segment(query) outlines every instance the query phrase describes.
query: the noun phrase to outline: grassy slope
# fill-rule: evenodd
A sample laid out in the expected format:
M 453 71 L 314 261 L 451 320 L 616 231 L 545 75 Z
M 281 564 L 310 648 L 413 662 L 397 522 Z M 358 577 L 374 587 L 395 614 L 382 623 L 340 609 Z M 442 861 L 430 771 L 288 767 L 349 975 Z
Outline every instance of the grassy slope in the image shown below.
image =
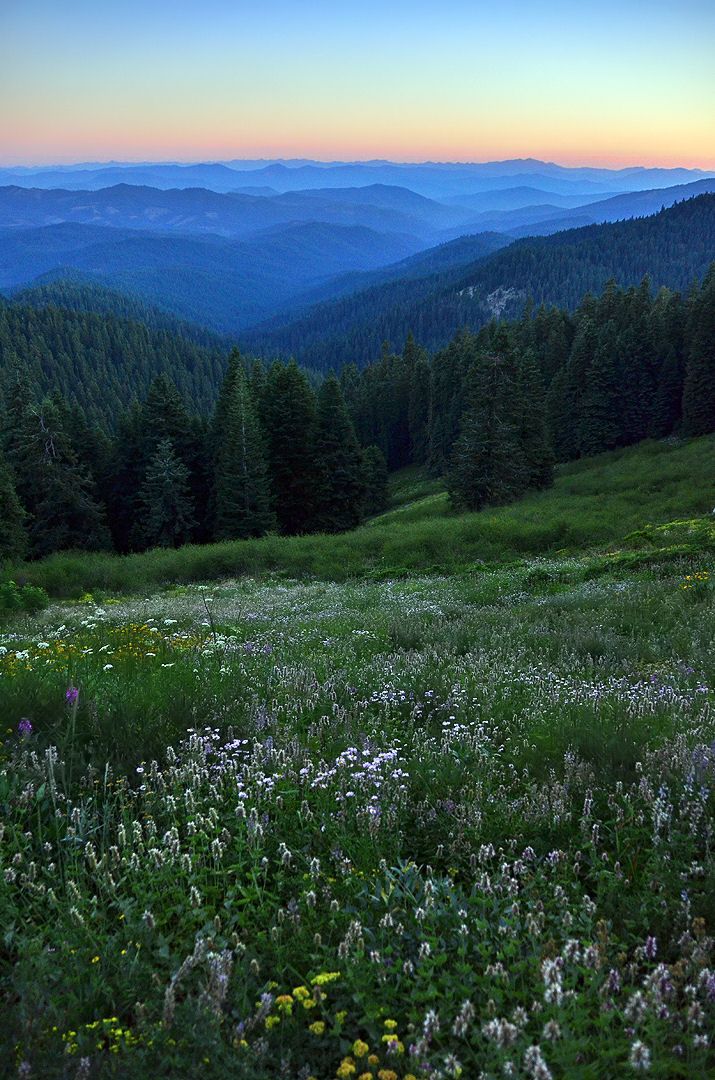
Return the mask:
M 595 550 L 618 542 L 641 526 L 708 514 L 715 503 L 715 436 L 684 442 L 653 442 L 563 466 L 552 489 L 532 495 L 510 506 L 469 514 L 454 514 L 438 483 L 411 469 L 395 477 L 392 509 L 353 532 L 334 536 L 277 537 L 172 550 L 156 550 L 139 555 L 63 554 L 13 569 L 14 574 L 44 587 L 53 595 L 75 596 L 84 591 L 143 592 L 166 583 L 216 579 L 243 574 L 277 573 L 339 581 L 357 577 L 389 577 L 417 571 L 457 571 L 483 562 L 492 563 L 563 551 Z

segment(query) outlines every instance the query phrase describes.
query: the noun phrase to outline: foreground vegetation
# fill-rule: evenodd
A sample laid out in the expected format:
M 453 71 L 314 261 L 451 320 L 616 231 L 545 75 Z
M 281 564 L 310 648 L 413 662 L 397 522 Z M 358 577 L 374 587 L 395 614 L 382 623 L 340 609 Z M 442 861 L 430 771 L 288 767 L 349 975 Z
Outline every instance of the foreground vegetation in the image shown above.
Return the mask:
M 547 553 L 597 551 L 610 544 L 638 549 L 645 558 L 654 547 L 645 536 L 622 542 L 645 522 L 656 524 L 709 513 L 715 503 L 715 436 L 691 440 L 651 442 L 559 467 L 554 486 L 508 506 L 475 513 L 454 514 L 440 483 L 416 468 L 402 471 L 393 482 L 393 509 L 350 533 L 293 537 L 272 536 L 245 541 L 157 550 L 126 556 L 87 552 L 58 554 L 41 561 L 11 567 L 5 576 L 43 587 L 53 596 L 77 598 L 88 591 L 98 596 L 150 592 L 169 584 L 209 581 L 242 574 L 278 574 L 291 577 L 341 581 L 353 578 L 395 578 L 414 573 L 453 573 Z M 692 541 L 679 537 L 678 544 L 692 548 Z M 709 542 L 699 533 L 697 545 Z
M 715 1066 L 711 1036 L 715 1003 L 713 818 L 712 593 L 706 564 L 687 550 L 712 544 L 712 526 L 704 520 L 642 531 L 642 541 L 662 556 L 639 565 L 629 554 L 539 559 L 475 573 L 346 584 L 245 579 L 210 587 L 179 587 L 148 599 L 105 598 L 14 617 L 0 640 L 0 693 L 4 725 L 0 794 L 3 811 L 0 889 L 2 1011 L 0 1033 L 11 1075 L 55 1077 L 225 1076 L 259 1078 L 612 1077 L 643 1071 L 662 1077 L 706 1076 Z

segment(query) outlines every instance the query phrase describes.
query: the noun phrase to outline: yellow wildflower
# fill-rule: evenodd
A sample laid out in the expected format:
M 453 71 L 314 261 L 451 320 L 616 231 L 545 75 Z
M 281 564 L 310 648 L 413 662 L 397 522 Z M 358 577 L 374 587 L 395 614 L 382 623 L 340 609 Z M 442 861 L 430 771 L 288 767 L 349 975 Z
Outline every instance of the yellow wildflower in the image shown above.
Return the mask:
M 388 1069 L 380 1069 L 377 1075 L 379 1080 L 398 1080 L 398 1075 L 394 1070 Z
M 364 1057 L 369 1052 L 369 1045 L 358 1038 L 353 1044 L 352 1049 L 354 1055 L 358 1058 Z
M 392 1032 L 396 1030 L 398 1026 L 397 1022 L 393 1019 L 388 1019 L 384 1021 L 384 1026 L 387 1031 Z
M 311 981 L 312 985 L 317 986 L 322 986 L 335 981 L 340 978 L 341 974 L 340 972 L 322 972 L 315 976 Z
M 265 1026 L 266 1030 L 270 1030 L 281 1022 L 280 1017 L 275 1015 L 273 1016 L 268 1016 L 265 1021 Z
M 357 1070 L 354 1061 L 350 1058 L 344 1058 L 336 1072 L 336 1076 L 341 1080 L 347 1080 L 355 1074 Z
M 301 1001 L 307 1000 L 310 996 L 310 992 L 307 987 L 303 986 L 298 986 L 293 991 L 293 996 L 296 1000 Z
M 310 1024 L 308 1029 L 312 1034 L 317 1035 L 323 1035 L 325 1031 L 326 1026 L 324 1021 L 316 1021 Z

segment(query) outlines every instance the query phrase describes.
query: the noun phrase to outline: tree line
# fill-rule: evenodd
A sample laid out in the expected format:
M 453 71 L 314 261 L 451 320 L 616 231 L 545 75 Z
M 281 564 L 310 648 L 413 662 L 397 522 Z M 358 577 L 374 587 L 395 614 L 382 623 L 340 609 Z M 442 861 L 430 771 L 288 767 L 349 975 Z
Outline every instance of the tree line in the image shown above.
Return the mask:
M 167 374 L 155 377 L 144 400 L 120 415 L 115 434 L 88 422 L 82 410 L 58 393 L 39 399 L 34 396 L 26 369 L 18 366 L 4 406 L 0 463 L 0 555 L 38 558 L 55 551 L 76 548 L 130 552 L 155 547 L 247 538 L 275 531 L 288 535 L 314 531 L 333 532 L 353 528 L 367 515 L 383 509 L 387 495 L 387 465 L 378 448 L 360 446 L 337 378 L 329 375 L 315 392 L 305 373 L 294 363 L 248 367 L 234 350 L 211 417 L 192 414 Z
M 599 298 L 588 294 L 574 313 L 555 307 L 528 307 L 519 321 L 494 321 L 476 333 L 459 332 L 446 348 L 431 356 L 409 335 L 400 355 L 384 347 L 380 359 L 362 369 L 346 364 L 338 379 L 332 372 L 316 387 L 296 362 L 248 363 L 232 352 L 211 414 L 191 409 L 168 373 L 155 376 L 144 398 L 119 414 L 114 431 L 91 421 L 77 402 L 69 402 L 61 392 L 39 396 L 28 365 L 16 360 L 4 397 L 0 467 L 0 555 L 39 557 L 66 548 L 103 548 L 126 552 L 155 546 L 237 539 L 275 531 L 287 535 L 348 530 L 385 507 L 388 471 L 419 464 L 446 478 L 455 505 L 472 509 L 504 502 L 551 483 L 554 463 L 676 433 L 691 437 L 715 431 L 715 263 L 702 282 L 683 294 L 661 288 L 654 296 L 648 279 L 626 290 L 609 281 Z

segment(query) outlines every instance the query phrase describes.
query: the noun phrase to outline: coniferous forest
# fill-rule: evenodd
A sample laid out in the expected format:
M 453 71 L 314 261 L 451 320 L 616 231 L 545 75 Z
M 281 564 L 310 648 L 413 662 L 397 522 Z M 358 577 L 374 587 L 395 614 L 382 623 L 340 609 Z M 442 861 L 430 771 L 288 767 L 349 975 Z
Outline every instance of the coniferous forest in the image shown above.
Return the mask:
M 361 370 L 350 364 L 322 379 L 313 379 L 294 363 L 249 361 L 234 350 L 228 357 L 167 330 L 150 331 L 134 321 L 53 307 L 39 309 L 8 305 L 0 310 L 3 401 L 2 419 L 4 555 L 37 557 L 72 548 L 126 551 L 259 536 L 273 530 L 286 535 L 347 530 L 385 507 L 385 472 L 417 464 L 446 479 L 454 506 L 472 509 L 501 504 L 551 483 L 554 464 L 672 434 L 695 436 L 715 431 L 715 270 L 683 294 L 662 288 L 655 295 L 648 279 L 626 290 L 609 281 L 600 296 L 586 296 L 574 312 L 531 304 L 516 321 L 493 321 L 475 333 L 459 332 L 446 348 L 430 356 L 409 334 L 400 355 L 384 347 L 382 356 Z

